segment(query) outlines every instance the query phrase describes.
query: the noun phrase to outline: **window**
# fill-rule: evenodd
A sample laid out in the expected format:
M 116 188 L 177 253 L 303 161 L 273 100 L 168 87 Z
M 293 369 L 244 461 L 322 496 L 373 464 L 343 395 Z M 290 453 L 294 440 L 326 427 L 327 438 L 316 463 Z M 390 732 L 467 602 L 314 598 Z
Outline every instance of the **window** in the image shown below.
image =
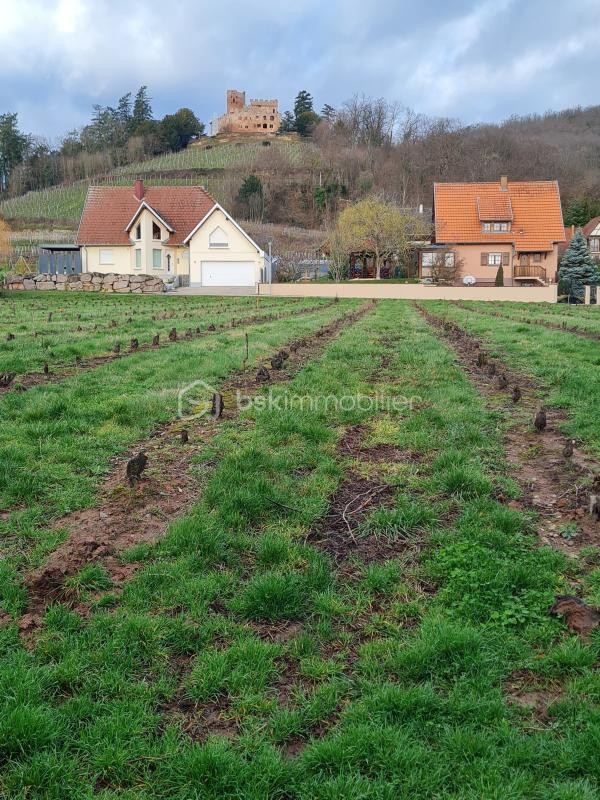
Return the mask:
M 448 267 L 454 267 L 455 261 L 455 253 L 452 251 L 445 253 L 445 266 Z
M 137 269 L 141 269 L 142 265 L 142 252 L 139 248 L 135 250 L 135 268 Z
M 423 252 L 421 256 L 421 263 L 422 267 L 433 267 L 435 259 L 435 254 L 432 252 Z
M 135 229 L 135 239 L 139 241 L 140 239 L 141 241 L 141 225 L 139 222 Z
M 160 240 L 161 238 L 161 230 L 159 226 L 153 221 L 152 226 L 152 238 L 155 240 Z
M 102 265 L 110 265 L 114 264 L 113 253 L 112 249 L 100 249 L 99 254 L 99 263 Z
M 152 249 L 152 265 L 154 269 L 160 269 L 162 266 L 162 249 Z
M 536 263 L 540 263 L 542 259 L 541 258 L 541 253 L 533 253 L 533 262 Z
M 212 231 L 209 235 L 209 248 L 227 248 L 229 244 L 226 232 L 219 226 Z
M 600 238 L 596 237 L 591 237 L 589 241 L 590 247 L 590 252 L 595 253 L 599 253 L 600 251 Z
M 502 263 L 502 253 L 492 252 L 487 254 L 487 262 L 488 266 L 500 266 Z
M 508 232 L 510 229 L 510 222 L 484 222 L 482 225 L 483 232 Z

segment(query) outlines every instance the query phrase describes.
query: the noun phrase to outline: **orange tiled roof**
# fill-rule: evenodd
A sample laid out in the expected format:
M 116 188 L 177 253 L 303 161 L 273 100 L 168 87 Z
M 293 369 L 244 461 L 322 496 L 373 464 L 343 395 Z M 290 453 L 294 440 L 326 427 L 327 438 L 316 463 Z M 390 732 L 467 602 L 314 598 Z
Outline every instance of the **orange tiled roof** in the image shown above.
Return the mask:
M 508 242 L 513 243 L 518 251 L 551 251 L 555 242 L 563 242 L 565 237 L 558 185 L 557 181 L 533 181 L 529 182 L 507 182 L 507 190 L 502 190 L 500 182 L 472 183 L 434 183 L 435 240 L 439 243 L 487 244 Z M 511 221 L 511 231 L 482 233 L 482 221 Z M 488 216 L 496 213 L 502 215 L 497 217 Z M 513 216 L 506 216 L 510 211 Z
M 143 202 L 150 206 L 174 230 L 167 241 L 168 245 L 180 245 L 192 230 L 215 205 L 215 200 L 201 187 L 174 186 L 146 187 L 142 202 L 135 196 L 133 187 L 93 186 L 89 188 L 77 236 L 77 245 L 132 245 L 126 227 Z

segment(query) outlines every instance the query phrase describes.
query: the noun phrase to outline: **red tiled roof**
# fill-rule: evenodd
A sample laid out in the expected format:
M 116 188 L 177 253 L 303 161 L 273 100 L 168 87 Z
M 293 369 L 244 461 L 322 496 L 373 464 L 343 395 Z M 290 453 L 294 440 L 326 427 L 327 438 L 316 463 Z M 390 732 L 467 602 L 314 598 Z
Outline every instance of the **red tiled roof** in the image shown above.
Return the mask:
M 600 223 L 600 216 L 589 220 L 587 224 L 583 226 L 582 230 L 587 239 L 591 234 Z
M 202 187 L 174 186 L 146 187 L 142 202 L 135 196 L 133 186 L 90 186 L 88 192 L 77 236 L 77 245 L 131 245 L 131 239 L 125 229 L 144 201 L 174 230 L 167 241 L 168 245 L 180 245 L 193 229 L 215 205 L 215 201 Z
M 508 242 L 513 243 L 518 251 L 551 251 L 554 243 L 564 241 L 565 237 L 558 185 L 557 181 L 533 181 L 529 182 L 508 182 L 506 190 L 502 190 L 500 182 L 478 183 L 434 183 L 435 240 L 439 243 L 487 244 Z M 512 213 L 511 231 L 507 232 L 482 233 L 482 220 L 493 221 L 490 217 L 481 217 L 481 209 L 487 214 L 491 212 L 506 214 L 510 206 Z M 499 216 L 496 221 L 505 221 L 507 216 Z
M 508 192 L 503 192 L 498 196 L 491 196 L 484 194 L 477 197 L 477 204 L 480 221 L 492 222 L 495 221 L 511 221 L 513 218 L 512 206 Z

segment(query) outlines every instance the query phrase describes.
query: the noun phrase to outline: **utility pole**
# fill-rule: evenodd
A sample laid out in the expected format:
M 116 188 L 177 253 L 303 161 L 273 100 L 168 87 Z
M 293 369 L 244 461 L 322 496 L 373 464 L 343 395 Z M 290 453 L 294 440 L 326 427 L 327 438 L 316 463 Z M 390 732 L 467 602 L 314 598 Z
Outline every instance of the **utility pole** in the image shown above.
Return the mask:
M 269 270 L 269 294 L 272 295 L 272 242 L 269 238 L 268 244 Z

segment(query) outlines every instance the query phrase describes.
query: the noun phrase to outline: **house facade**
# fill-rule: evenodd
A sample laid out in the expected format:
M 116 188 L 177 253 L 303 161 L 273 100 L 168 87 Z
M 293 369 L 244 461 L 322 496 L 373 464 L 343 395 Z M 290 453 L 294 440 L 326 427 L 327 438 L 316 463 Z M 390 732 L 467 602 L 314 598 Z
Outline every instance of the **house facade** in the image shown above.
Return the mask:
M 545 285 L 555 282 L 558 263 L 558 245 L 565 240 L 559 189 L 556 181 L 509 182 L 504 175 L 499 182 L 435 183 L 433 216 L 434 230 L 431 245 L 422 248 L 419 254 L 419 276 L 423 279 L 439 280 L 442 275 L 445 282 L 457 284 L 494 285 L 498 269 L 502 265 L 504 285 Z
M 76 240 L 81 249 L 83 272 L 153 275 L 164 280 L 176 276 L 180 285 L 203 286 L 252 286 L 265 278 L 265 256 L 262 250 L 227 212 L 201 187 L 174 186 L 144 187 L 143 181 L 137 180 L 133 187 L 95 186 L 89 188 Z

